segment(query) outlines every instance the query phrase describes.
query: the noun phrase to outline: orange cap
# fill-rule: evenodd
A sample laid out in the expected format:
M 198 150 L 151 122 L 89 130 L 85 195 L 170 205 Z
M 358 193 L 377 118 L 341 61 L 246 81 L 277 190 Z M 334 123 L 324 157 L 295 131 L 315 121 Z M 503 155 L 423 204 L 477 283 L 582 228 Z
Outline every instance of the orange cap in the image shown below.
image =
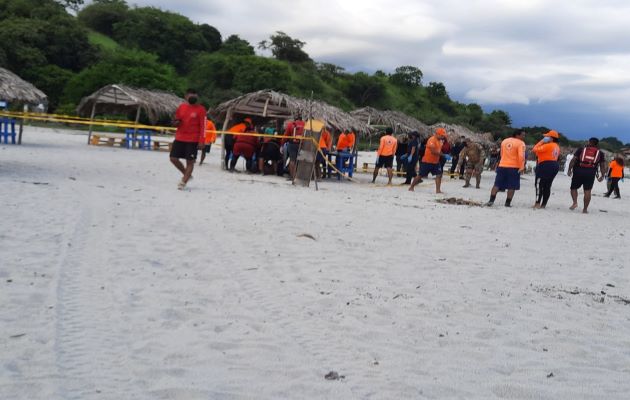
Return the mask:
M 559 135 L 557 131 L 553 130 L 551 130 L 544 135 L 544 136 L 559 139 Z
M 441 128 L 437 128 L 435 133 L 439 136 L 447 136 L 446 130 L 445 129 L 440 127 Z

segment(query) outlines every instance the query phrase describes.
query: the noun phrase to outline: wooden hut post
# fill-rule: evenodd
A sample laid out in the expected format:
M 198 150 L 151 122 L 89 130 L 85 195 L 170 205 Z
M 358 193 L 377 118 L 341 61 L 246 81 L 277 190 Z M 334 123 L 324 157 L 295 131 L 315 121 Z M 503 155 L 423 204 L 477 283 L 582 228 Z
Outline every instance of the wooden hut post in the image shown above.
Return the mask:
M 225 167 L 225 163 L 223 162 L 225 159 L 226 154 L 225 143 L 225 132 L 232 117 L 233 108 L 229 108 L 226 114 L 226 117 L 223 124 L 221 135 L 222 146 L 221 159 L 221 163 L 222 169 L 226 169 Z
M 141 108 L 140 104 L 138 104 L 138 108 L 136 114 L 135 120 L 134 123 L 134 127 L 132 143 L 132 147 L 136 140 L 135 140 L 137 136 L 137 125 L 138 125 L 141 112 Z M 126 145 L 129 147 L 129 144 Z
M 97 103 L 97 99 L 95 99 L 93 104 L 91 112 L 89 130 L 88 135 L 88 139 L 87 143 L 89 146 L 91 139 L 92 131 L 93 127 L 92 122 L 94 118 L 95 114 L 96 105 Z
M 22 141 L 23 127 L 24 122 L 24 118 L 20 119 L 19 131 L 18 138 L 18 145 L 21 145 Z

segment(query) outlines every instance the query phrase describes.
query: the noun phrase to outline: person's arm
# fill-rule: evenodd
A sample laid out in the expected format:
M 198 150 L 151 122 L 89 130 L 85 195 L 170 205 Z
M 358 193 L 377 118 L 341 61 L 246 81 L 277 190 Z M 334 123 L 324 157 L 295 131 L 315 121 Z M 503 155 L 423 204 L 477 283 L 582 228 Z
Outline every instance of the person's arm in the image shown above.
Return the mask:
M 545 140 L 540 140 L 533 148 L 532 150 L 537 156 L 539 152 L 542 151 L 545 144 L 547 144 L 543 141 Z
M 393 152 L 394 156 L 396 154 L 398 143 L 397 141 L 394 141 Z
M 519 173 L 523 173 L 525 169 L 525 162 L 526 162 L 525 158 L 525 154 L 526 146 L 524 142 L 523 144 L 518 147 L 518 158 L 520 167 L 519 169 Z
M 467 149 L 465 146 L 459 153 L 458 158 L 459 156 L 458 162 L 456 166 L 455 171 L 459 171 L 467 155 Z
M 177 127 L 181 124 L 182 115 L 181 114 L 181 106 L 179 106 L 176 111 L 172 122 L 172 126 Z
M 207 119 L 205 118 L 200 118 L 200 124 L 199 128 L 198 141 L 199 147 L 200 149 L 204 149 L 205 145 L 205 139 L 206 125 Z M 207 112 L 203 106 L 203 115 L 205 116 Z
M 442 155 L 441 148 L 443 148 L 439 145 L 439 141 L 437 145 L 435 144 L 429 148 L 429 150 L 433 155 L 438 156 L 438 157 Z
M 570 178 L 572 176 L 574 167 L 577 159 L 578 157 L 574 155 L 571 160 L 569 164 L 569 166 L 567 174 Z
M 381 155 L 384 148 L 384 142 L 382 139 L 379 144 L 379 147 L 377 151 L 377 157 L 379 157 Z
M 604 178 L 606 171 L 605 160 L 603 156 L 599 164 L 600 166 L 600 174 L 597 180 L 601 182 Z M 600 153 L 601 155 L 601 152 Z

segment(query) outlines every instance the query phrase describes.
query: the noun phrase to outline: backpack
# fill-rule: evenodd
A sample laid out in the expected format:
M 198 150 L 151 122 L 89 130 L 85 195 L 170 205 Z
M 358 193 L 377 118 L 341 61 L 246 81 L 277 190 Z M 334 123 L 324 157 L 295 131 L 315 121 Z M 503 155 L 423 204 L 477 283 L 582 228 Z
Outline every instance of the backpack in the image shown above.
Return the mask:
M 596 168 L 598 161 L 599 161 L 600 151 L 598 148 L 589 146 L 584 148 L 580 156 L 579 161 L 579 166 L 583 168 Z

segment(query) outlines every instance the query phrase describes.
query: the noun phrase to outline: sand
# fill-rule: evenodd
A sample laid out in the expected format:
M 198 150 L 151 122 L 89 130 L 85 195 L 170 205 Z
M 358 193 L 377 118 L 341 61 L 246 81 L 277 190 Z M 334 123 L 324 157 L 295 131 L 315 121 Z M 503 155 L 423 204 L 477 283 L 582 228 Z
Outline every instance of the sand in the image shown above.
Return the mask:
M 177 191 L 178 173 L 168 161 L 168 153 L 87 146 L 84 133 L 28 127 L 23 146 L 0 145 L 0 399 L 627 399 L 630 392 L 630 360 L 629 184 L 621 184 L 622 200 L 603 199 L 604 183 L 597 183 L 589 215 L 570 210 L 569 177 L 557 176 L 548 210 L 533 210 L 533 176 L 525 176 L 511 208 L 504 208 L 502 193 L 493 208 L 439 204 L 436 199 L 452 196 L 485 203 L 495 174 L 484 171 L 482 189 L 463 189 L 459 180 L 444 180 L 445 196 L 434 195 L 432 182 L 418 186 L 414 194 L 400 186 L 386 187 L 384 176 L 374 185 L 332 181 L 321 182 L 319 190 L 295 187 L 283 178 L 221 172 L 218 148 L 213 148 L 206 165 L 196 168 L 188 191 Z M 331 370 L 339 375 L 337 380 L 324 379 Z M 371 177 L 359 173 L 358 179 L 367 183 Z

